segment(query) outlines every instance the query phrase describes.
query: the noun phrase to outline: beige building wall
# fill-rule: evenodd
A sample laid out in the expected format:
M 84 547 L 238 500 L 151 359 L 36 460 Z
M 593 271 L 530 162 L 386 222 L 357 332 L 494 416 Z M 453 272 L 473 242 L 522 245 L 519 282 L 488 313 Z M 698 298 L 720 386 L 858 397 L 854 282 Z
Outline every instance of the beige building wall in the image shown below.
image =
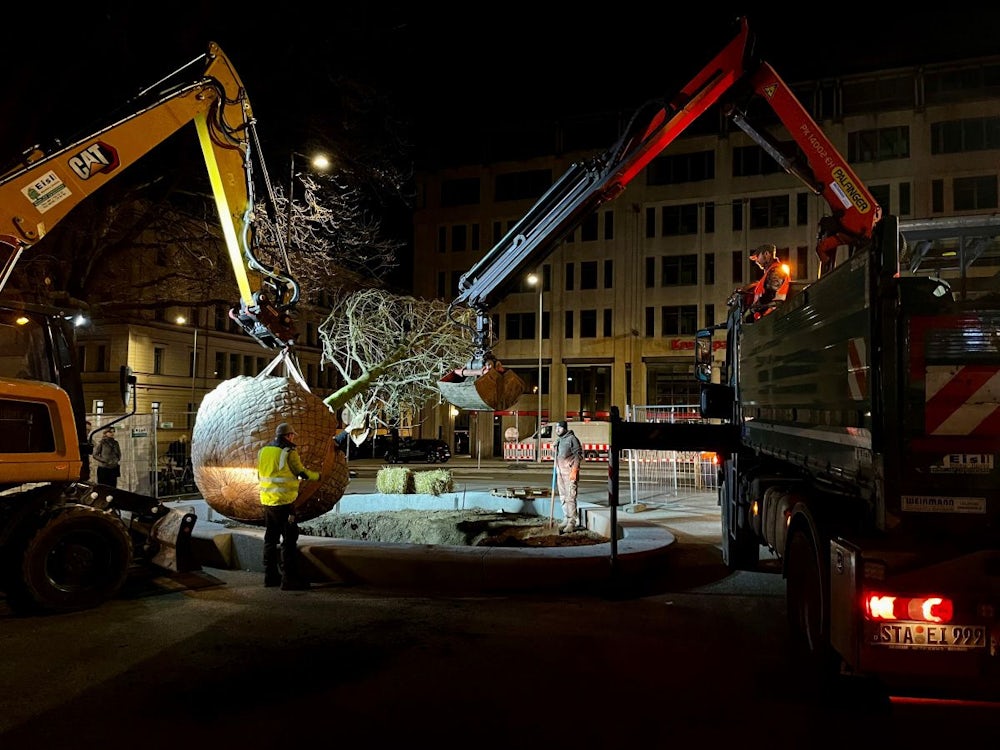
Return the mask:
M 580 228 L 537 266 L 550 266 L 551 286 L 541 299 L 551 318 L 550 337 L 542 341 L 541 358 L 550 378 L 551 393 L 543 396 L 543 418 L 559 419 L 581 408 L 566 386 L 568 367 L 586 364 L 611 366 L 610 404 L 619 408 L 623 418 L 629 405 L 649 405 L 647 394 L 653 368 L 672 371 L 674 378 L 693 381 L 693 335 L 662 334 L 659 315 L 663 306 L 695 305 L 700 326 L 706 325 L 706 305 L 714 306 L 714 322 L 725 321 L 727 298 L 736 287 L 756 279 L 760 273 L 748 258 L 750 248 L 772 241 L 793 266 L 792 278 L 804 284 L 818 276 L 818 261 L 813 250 L 819 221 L 831 208 L 795 177 L 782 173 L 733 177 L 735 149 L 754 143 L 733 125 L 731 133 L 681 137 L 662 153 L 669 156 L 706 151 L 714 152 L 714 179 L 650 186 L 641 173 L 616 200 L 599 208 L 598 241 L 582 242 Z M 915 69 L 893 70 L 794 87 L 829 139 L 883 204 L 883 210 L 907 219 L 954 215 L 955 178 L 1000 175 L 1000 150 L 996 145 L 960 153 L 932 154 L 931 133 L 933 123 L 979 118 L 996 121 L 1000 114 L 1000 87 L 995 86 L 1000 57 Z M 451 300 L 458 295 L 457 280 L 495 244 L 494 226 L 500 223 L 501 235 L 531 209 L 534 200 L 495 201 L 494 188 L 498 175 L 549 169 L 554 182 L 576 161 L 586 159 L 611 145 L 611 140 L 591 151 L 557 154 L 537 158 L 444 168 L 419 175 L 421 202 L 414 215 L 414 294 Z M 539 408 L 537 394 L 529 391 L 508 412 L 463 414 L 446 404 L 429 406 L 419 431 L 426 437 L 444 437 L 456 449 L 455 433 L 471 429 L 471 454 L 500 455 L 501 436 L 513 425 L 522 436 L 533 431 Z M 909 128 L 909 157 L 885 159 L 852 159 L 849 150 L 850 133 L 886 130 L 899 126 Z M 664 206 L 698 204 L 698 232 L 691 234 L 646 237 L 646 216 Z M 646 259 L 655 258 L 657 277 L 662 256 L 698 255 L 698 283 L 681 286 L 646 285 Z M 788 225 L 751 229 L 747 206 L 753 198 L 788 195 L 790 214 Z M 536 372 L 539 355 L 537 334 L 526 339 L 502 340 L 494 351 L 505 364 L 519 372 Z M 479 178 L 480 198 L 477 204 L 445 207 L 441 200 L 443 185 L 459 180 Z M 537 292 L 527 288 L 509 294 L 491 312 L 503 322 L 508 314 L 538 311 Z M 613 263 L 613 287 L 579 290 L 580 262 Z M 598 310 L 598 337 L 579 338 L 579 310 Z M 455 226 L 465 226 L 467 237 L 478 231 L 480 245 L 456 252 L 449 244 Z M 601 335 L 601 310 L 613 309 L 613 335 Z M 568 310 L 578 316 L 573 338 L 565 338 L 564 317 Z M 576 290 L 567 292 L 565 280 L 568 263 L 575 267 Z M 934 181 L 942 182 L 944 206 L 933 206 Z M 733 229 L 733 204 L 743 206 L 743 227 Z M 705 281 L 705 258 L 714 254 L 714 282 Z M 648 336 L 645 309 L 654 307 L 654 333 Z M 714 231 L 706 231 L 706 211 L 714 209 Z M 603 228 L 610 215 L 614 236 L 604 240 Z M 949 81 L 980 81 L 948 90 Z M 798 201 L 804 200 L 808 213 L 799 220 Z

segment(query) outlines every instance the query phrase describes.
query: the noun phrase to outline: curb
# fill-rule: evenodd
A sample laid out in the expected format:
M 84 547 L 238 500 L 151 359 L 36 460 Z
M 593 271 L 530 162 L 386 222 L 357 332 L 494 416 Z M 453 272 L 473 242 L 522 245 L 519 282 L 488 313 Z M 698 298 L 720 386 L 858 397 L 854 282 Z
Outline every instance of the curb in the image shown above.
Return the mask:
M 666 554 L 676 538 L 662 526 L 634 522 L 622 523 L 619 518 L 619 538 L 613 551 L 611 543 L 550 548 L 465 547 L 401 543 L 383 543 L 310 536 L 300 536 L 299 545 L 304 575 L 313 583 L 360 584 L 389 588 L 457 591 L 512 591 L 606 583 L 624 576 L 637 577 L 661 569 Z M 199 517 L 192 534 L 193 556 L 202 567 L 262 572 L 263 528 L 233 527 L 211 520 L 213 513 L 203 499 L 174 505 L 190 507 Z M 356 512 L 358 506 L 367 510 L 399 510 L 401 505 L 430 509 L 423 496 L 345 495 L 337 507 L 340 512 Z M 460 506 L 496 509 L 512 503 L 521 509 L 503 508 L 511 512 L 521 512 L 532 503 L 516 498 L 501 498 L 485 492 L 464 493 Z M 585 525 L 598 533 L 610 534 L 610 509 L 581 502 L 581 514 Z M 443 508 L 454 507 L 456 498 L 435 498 Z

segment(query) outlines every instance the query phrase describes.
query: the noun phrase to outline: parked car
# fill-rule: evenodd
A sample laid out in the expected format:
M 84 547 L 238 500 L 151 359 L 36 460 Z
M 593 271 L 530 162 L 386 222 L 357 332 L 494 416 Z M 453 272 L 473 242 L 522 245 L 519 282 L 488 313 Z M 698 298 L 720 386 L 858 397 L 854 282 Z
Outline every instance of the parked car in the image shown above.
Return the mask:
M 406 463 L 410 462 L 445 463 L 451 458 L 451 452 L 448 446 L 444 441 L 435 439 L 424 439 L 400 438 L 398 450 L 394 450 L 391 443 L 385 455 L 386 461 L 390 463 Z

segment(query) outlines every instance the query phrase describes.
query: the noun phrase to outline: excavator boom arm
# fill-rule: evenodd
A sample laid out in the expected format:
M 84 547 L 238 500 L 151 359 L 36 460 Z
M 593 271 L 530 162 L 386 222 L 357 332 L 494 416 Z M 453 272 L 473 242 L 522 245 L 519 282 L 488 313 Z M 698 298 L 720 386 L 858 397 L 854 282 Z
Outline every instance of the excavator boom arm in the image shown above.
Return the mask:
M 250 133 L 255 121 L 246 91 L 235 70 L 218 45 L 211 43 L 205 56 L 203 72 L 197 80 L 175 88 L 132 113 L 85 138 L 47 155 L 37 150 L 29 154 L 22 165 L 0 177 L 0 289 L 2 291 L 20 257 L 86 199 L 185 126 L 194 123 L 219 214 L 223 234 L 240 295 L 240 313 L 230 313 L 262 346 L 279 347 L 290 345 L 296 336 L 290 315 L 280 307 L 287 297 L 292 305 L 298 298 L 298 286 L 291 278 L 269 270 L 256 260 L 251 246 L 253 198 Z M 264 275 L 277 300 L 273 301 L 262 291 L 253 291 L 248 269 Z

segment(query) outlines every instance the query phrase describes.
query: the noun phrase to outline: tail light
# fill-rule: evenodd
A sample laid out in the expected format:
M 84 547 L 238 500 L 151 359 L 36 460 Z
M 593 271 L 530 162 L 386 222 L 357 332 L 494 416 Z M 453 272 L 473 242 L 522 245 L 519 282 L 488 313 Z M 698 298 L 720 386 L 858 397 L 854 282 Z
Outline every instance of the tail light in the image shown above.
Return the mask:
M 865 616 L 870 620 L 879 621 L 903 620 L 945 624 L 952 621 L 954 614 L 954 607 L 951 599 L 936 595 L 931 595 L 916 597 L 906 597 L 871 591 L 864 593 Z

